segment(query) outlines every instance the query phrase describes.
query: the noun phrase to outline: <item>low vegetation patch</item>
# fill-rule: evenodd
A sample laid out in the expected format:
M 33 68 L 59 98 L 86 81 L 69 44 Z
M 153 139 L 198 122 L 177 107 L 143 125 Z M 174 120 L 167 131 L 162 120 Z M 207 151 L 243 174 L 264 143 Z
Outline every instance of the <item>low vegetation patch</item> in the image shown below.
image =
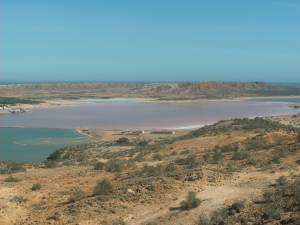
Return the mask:
M 23 163 L 11 162 L 1 162 L 0 165 L 0 174 L 11 174 L 19 172 L 25 172 L 26 170 Z
M 107 179 L 103 179 L 103 180 L 98 181 L 94 189 L 94 195 L 110 195 L 113 191 L 113 187 L 111 183 Z
M 69 198 L 68 202 L 72 203 L 73 202 L 79 201 L 85 197 L 86 195 L 87 194 L 78 187 L 75 187 L 72 191 L 71 196 Z
M 19 182 L 20 180 L 21 179 L 11 176 L 8 177 L 3 180 L 6 182 L 12 183 L 15 182 Z
M 185 200 L 180 203 L 180 209 L 183 210 L 189 210 L 195 208 L 196 208 L 200 205 L 201 201 L 196 197 L 196 193 L 192 192 L 189 192 Z
M 37 191 L 41 189 L 41 184 L 40 183 L 36 183 L 32 185 L 31 190 L 33 191 Z
M 119 145 L 129 145 L 130 144 L 130 140 L 129 139 L 125 137 L 123 137 L 119 138 L 117 141 L 116 139 L 116 144 Z

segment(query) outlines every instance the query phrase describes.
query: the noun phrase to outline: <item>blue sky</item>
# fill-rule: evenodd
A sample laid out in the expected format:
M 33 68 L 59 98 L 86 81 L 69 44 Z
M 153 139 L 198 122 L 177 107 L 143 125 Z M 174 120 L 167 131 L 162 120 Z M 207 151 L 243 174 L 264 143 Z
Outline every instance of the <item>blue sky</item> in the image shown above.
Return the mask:
M 253 0 L 249 1 L 233 0 L 206 1 L 172 0 L 85 0 L 0 0 L 0 81 L 165 81 L 189 81 L 202 80 L 300 82 L 300 0 Z

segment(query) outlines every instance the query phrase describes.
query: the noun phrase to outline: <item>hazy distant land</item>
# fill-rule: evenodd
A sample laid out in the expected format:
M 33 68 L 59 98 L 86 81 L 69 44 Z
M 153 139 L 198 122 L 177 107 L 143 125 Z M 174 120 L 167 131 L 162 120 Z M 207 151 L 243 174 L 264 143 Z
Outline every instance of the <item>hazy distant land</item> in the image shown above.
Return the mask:
M 298 86 L 278 86 L 262 83 L 239 83 L 206 82 L 202 83 L 176 84 L 39 84 L 0 85 L 0 112 L 10 111 L 11 115 L 0 116 L 1 125 L 8 118 L 8 125 L 23 125 L 43 127 L 56 126 L 55 121 L 50 118 L 60 119 L 57 124 L 62 126 L 67 120 L 74 121 L 79 125 L 91 120 L 90 126 L 79 129 L 81 135 L 72 130 L 52 129 L 0 128 L 0 145 L 2 157 L 0 164 L 0 205 L 4 206 L 0 212 L 0 225 L 49 224 L 74 225 L 74 221 L 81 225 L 95 224 L 104 225 L 164 225 L 267 224 L 298 224 L 300 204 L 300 132 L 299 128 L 300 116 L 296 108 L 289 107 L 290 104 L 298 104 L 300 91 Z M 213 120 L 208 121 L 210 125 L 191 130 L 181 129 L 155 129 L 143 130 L 141 125 L 145 124 L 151 128 L 162 126 L 198 125 L 203 118 L 228 119 L 212 124 Z M 229 119 L 232 117 L 251 117 L 274 114 L 283 116 L 250 119 Z M 10 159 L 25 163 L 3 161 L 3 159 Z M 19 108 L 32 111 L 22 114 Z M 116 129 L 122 125 L 126 130 Z M 100 118 L 102 123 L 94 123 Z M 191 124 L 185 123 L 192 118 Z M 111 129 L 105 131 L 105 125 Z M 45 161 L 30 162 L 41 159 Z M 126 129 L 131 127 L 137 130 Z
M 300 85 L 276 85 L 260 82 L 195 82 L 191 83 L 49 83 L 27 84 L 4 84 L 0 85 L 0 97 L 10 97 L 36 99 L 63 98 L 100 97 L 132 97 L 147 98 L 166 99 L 164 100 L 173 99 L 177 100 L 184 99 L 208 99 L 231 98 L 246 97 L 269 96 L 285 96 L 300 95 Z

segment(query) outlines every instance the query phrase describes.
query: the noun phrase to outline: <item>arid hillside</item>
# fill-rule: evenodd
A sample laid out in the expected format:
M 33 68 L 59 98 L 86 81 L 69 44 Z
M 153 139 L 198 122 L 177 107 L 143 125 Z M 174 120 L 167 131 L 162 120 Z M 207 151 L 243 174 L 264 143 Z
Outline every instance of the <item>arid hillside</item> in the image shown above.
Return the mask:
M 44 162 L 31 165 L 5 162 L 1 162 L 0 189 L 0 225 L 39 225 L 43 224 L 72 225 L 174 225 L 271 224 L 299 224 L 300 218 L 300 134 L 297 128 L 257 117 L 256 119 L 240 119 L 224 121 L 189 132 L 180 132 L 175 134 L 153 134 L 149 131 L 144 134 L 130 134 L 121 132 L 86 130 L 92 137 L 90 143 L 82 145 L 65 147 L 55 152 Z
M 300 95 L 300 86 L 275 86 L 270 84 L 259 82 L 240 83 L 236 82 L 196 82 L 194 83 L 149 83 L 145 84 L 139 83 L 58 83 L 36 84 L 22 84 L 0 85 L 0 97 L 7 97 L 32 98 L 67 98 L 90 97 L 149 97 L 161 99 L 187 99 L 210 98 L 231 98 L 249 96 L 261 96 Z

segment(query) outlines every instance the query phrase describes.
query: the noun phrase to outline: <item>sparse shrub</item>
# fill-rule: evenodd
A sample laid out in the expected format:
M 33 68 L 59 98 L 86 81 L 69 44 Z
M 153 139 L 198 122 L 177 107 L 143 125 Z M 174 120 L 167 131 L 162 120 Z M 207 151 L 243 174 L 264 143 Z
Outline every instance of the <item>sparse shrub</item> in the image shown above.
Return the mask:
M 149 222 L 144 225 L 158 225 L 158 223 L 154 222 Z
M 232 156 L 232 159 L 235 160 L 243 160 L 247 158 L 248 156 L 247 152 L 238 150 L 234 151 L 234 152 Z
M 183 210 L 189 210 L 195 208 L 196 208 L 200 205 L 201 201 L 196 197 L 196 193 L 192 192 L 189 192 L 185 200 L 180 203 L 180 208 Z
M 146 147 L 144 146 L 148 145 L 148 141 L 144 140 L 140 141 L 137 145 L 140 147 Z
M 263 219 L 268 220 L 270 219 L 275 220 L 280 219 L 282 212 L 283 211 L 279 208 L 274 206 L 268 206 L 268 207 L 264 209 L 263 218 Z
M 162 156 L 158 153 L 156 154 L 154 154 L 152 158 L 154 160 L 161 161 L 162 160 Z
M 165 167 L 165 171 L 168 172 L 172 172 L 176 171 L 176 165 L 174 163 L 170 163 Z
M 62 156 L 64 151 L 64 149 L 61 149 L 57 150 L 49 155 L 47 159 L 48 162 L 48 160 L 52 161 L 50 160 L 54 161 L 59 159 L 63 157 Z
M 130 168 L 136 168 L 137 166 L 136 167 L 136 163 L 133 159 L 129 159 L 127 162 L 127 167 Z
M 297 179 L 294 183 L 294 188 L 293 186 L 294 190 L 294 197 L 298 205 L 299 210 L 300 208 L 300 179 Z
M 230 145 L 225 145 L 221 147 L 222 152 L 229 152 L 238 151 L 238 149 L 239 149 L 237 144 L 228 144 Z
M 144 154 L 141 152 L 137 154 L 134 158 L 134 160 L 138 162 L 142 162 L 144 159 Z
M 20 180 L 21 179 L 11 176 L 8 177 L 3 180 L 6 182 L 19 182 Z
M 263 195 L 263 197 L 266 203 L 271 203 L 275 201 L 275 194 L 272 192 L 265 192 Z
M 207 153 L 203 155 L 203 160 L 206 162 L 208 162 L 210 158 L 210 154 L 208 153 Z
M 102 162 L 98 162 L 94 165 L 94 169 L 97 170 L 103 170 L 105 166 L 106 165 Z
M 130 141 L 129 139 L 125 137 L 122 137 L 117 140 L 116 141 L 117 144 L 120 145 L 127 145 L 131 142 Z
M 177 154 L 177 152 L 176 151 L 172 151 L 170 154 L 170 156 L 176 156 Z
M 149 176 L 147 177 L 154 176 L 158 176 L 162 175 L 163 171 L 163 169 L 161 165 L 153 166 L 151 166 L 145 165 L 141 171 L 140 172 L 141 175 L 144 176 Z
M 174 162 L 176 162 L 176 164 L 180 165 L 184 165 L 188 168 L 190 169 L 198 167 L 200 164 L 200 163 L 196 156 L 192 154 L 189 155 L 185 158 L 178 159 Z
M 205 215 L 199 218 L 199 220 L 198 225 L 223 225 L 225 224 L 225 220 L 228 216 L 226 210 L 223 209 L 215 211 L 212 215 Z
M 277 179 L 277 184 L 281 186 L 286 186 L 288 184 L 287 179 L 286 177 L 282 176 Z
M 212 163 L 219 164 L 217 163 L 221 163 L 223 162 L 223 158 L 224 158 L 223 154 L 220 150 L 216 149 L 215 148 L 212 158 Z
M 300 133 L 299 131 L 296 138 L 297 142 L 300 142 Z
M 69 202 L 75 202 L 80 200 L 84 198 L 85 196 L 85 192 L 80 189 L 80 188 L 77 187 L 73 189 L 72 192 L 72 193 L 69 199 Z
M 199 160 L 193 155 L 190 155 L 186 158 L 185 163 L 186 167 L 190 169 L 198 167 L 200 164 Z
M 120 160 L 116 159 L 113 159 L 111 160 L 105 164 L 105 170 L 109 172 L 119 172 L 123 169 L 124 165 L 124 162 Z
M 276 164 L 279 164 L 280 162 L 280 156 L 278 155 L 273 155 L 271 161 Z
M 32 185 L 31 189 L 32 191 L 36 191 L 41 189 L 41 184 L 40 183 L 36 183 Z
M 190 150 L 184 150 L 180 152 L 180 156 L 181 155 L 189 154 L 190 152 Z
M 240 201 L 236 201 L 238 202 L 234 202 L 228 209 L 229 216 L 230 215 L 234 215 L 236 213 L 240 213 L 240 212 L 244 207 L 244 202 Z
M 227 168 L 228 172 L 232 173 L 235 172 L 239 171 L 239 168 L 237 166 L 230 163 L 227 165 Z
M 22 163 L 10 162 L 7 166 L 8 170 L 9 168 L 10 173 L 12 173 L 23 172 L 27 170 L 25 169 L 23 164 Z
M 48 168 L 53 168 L 57 167 L 58 164 L 56 164 L 58 163 L 53 160 L 48 160 L 45 162 L 45 166 Z
M 126 224 L 123 219 L 117 219 L 116 221 L 115 219 L 112 223 L 112 225 L 126 225 Z
M 40 201 L 40 202 L 32 204 L 32 209 L 35 210 L 40 210 L 45 209 L 45 205 L 48 204 L 44 201 Z
M 23 164 L 22 163 L 10 162 L 5 162 L 0 165 L 0 174 L 10 174 L 19 172 L 23 172 L 27 170 L 25 169 Z
M 13 202 L 17 204 L 20 204 L 26 201 L 26 199 L 22 196 L 16 196 L 18 195 L 14 196 L 11 200 L 10 198 L 10 202 Z
M 253 158 L 251 158 L 247 160 L 247 164 L 249 165 L 256 166 L 260 165 L 258 164 L 261 162 Z
M 108 195 L 112 193 L 113 189 L 113 187 L 111 183 L 107 179 L 103 179 L 103 180 L 97 182 L 97 183 L 94 189 L 94 195 Z
M 199 217 L 198 225 L 213 225 L 213 222 L 212 224 L 210 216 L 206 215 L 202 216 Z

